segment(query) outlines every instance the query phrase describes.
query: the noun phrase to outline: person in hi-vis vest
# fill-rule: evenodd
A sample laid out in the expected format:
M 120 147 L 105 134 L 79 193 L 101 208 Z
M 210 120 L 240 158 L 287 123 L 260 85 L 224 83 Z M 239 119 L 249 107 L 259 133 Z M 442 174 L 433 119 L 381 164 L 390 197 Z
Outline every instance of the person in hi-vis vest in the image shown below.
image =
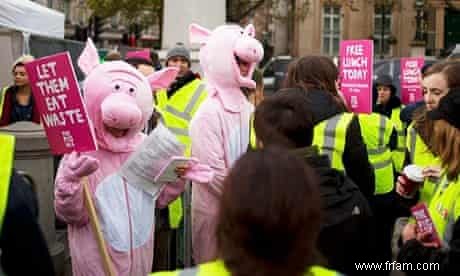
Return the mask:
M 436 165 L 440 166 L 440 158 L 433 152 L 432 145 L 432 141 L 434 130 L 434 122 L 428 118 L 426 113 L 437 108 L 441 99 L 449 93 L 453 88 L 460 87 L 460 63 L 456 62 L 440 62 L 433 65 L 424 72 L 421 83 L 423 94 L 424 104 L 414 112 L 413 121 L 407 129 L 406 151 L 406 164 L 414 164 L 423 167 Z M 438 184 L 432 179 L 425 182 L 423 186 L 420 190 L 420 201 L 428 203 L 433 195 Z
M 317 176 L 314 170 L 304 162 L 302 158 L 276 147 L 268 147 L 261 150 L 247 152 L 236 162 L 224 181 L 223 189 L 219 204 L 216 228 L 217 258 L 197 266 L 180 271 L 162 272 L 151 274 L 153 276 L 178 276 L 182 275 L 197 276 L 261 275 L 272 276 L 279 275 L 300 276 L 304 275 L 315 276 L 335 276 L 342 275 L 337 272 L 317 265 L 319 260 L 315 252 L 317 238 L 320 228 L 320 215 L 321 211 Z
M 191 120 L 201 104 L 207 96 L 205 84 L 198 75 L 191 71 L 191 61 L 190 52 L 182 43 L 178 43 L 167 52 L 165 67 L 178 67 L 179 72 L 174 82 L 166 89 L 159 90 L 155 94 L 155 102 L 156 110 L 160 115 L 160 120 L 180 141 L 186 145 L 186 156 L 190 155 L 191 140 L 189 136 L 189 124 Z M 181 224 L 183 216 L 182 198 L 178 198 L 168 206 L 168 209 L 158 210 L 160 214 L 158 217 L 160 221 L 157 241 L 162 240 L 169 244 L 169 248 L 178 255 L 182 252 L 181 248 L 181 231 L 175 229 L 182 229 Z M 161 245 L 159 241 L 157 251 L 164 251 L 165 244 Z M 156 268 L 167 268 L 156 262 Z M 160 259 L 163 253 L 155 254 Z M 181 262 L 179 259 L 172 262 Z M 179 243 L 177 246 L 175 240 Z
M 14 155 L 15 141 L 14 136 L 0 134 L 0 226 L 0 275 L 54 275 L 54 270 L 52 260 L 49 253 L 45 239 L 38 223 L 38 203 L 31 186 L 25 180 L 14 168 Z
M 393 83 L 393 79 L 388 75 L 380 75 L 374 83 L 374 89 L 376 94 L 374 107 L 373 108 L 373 112 L 384 115 L 389 118 L 394 125 L 398 136 L 396 149 L 393 150 L 392 155 L 393 163 L 396 171 L 398 172 L 402 170 L 405 154 L 405 127 L 400 118 L 401 110 L 403 106 L 397 94 L 397 88 Z
M 428 204 L 428 213 L 432 220 L 435 231 L 439 239 L 438 243 L 433 238 L 432 232 L 422 230 L 413 222 L 409 222 L 402 232 L 402 239 L 403 243 L 397 259 L 399 263 L 409 263 L 414 266 L 418 264 L 437 264 L 436 271 L 433 275 L 460 275 L 460 153 L 458 149 L 460 149 L 460 88 L 454 88 L 445 96 L 441 99 L 437 108 L 427 112 L 427 117 L 434 121 L 434 129 L 432 141 L 432 148 L 434 152 L 440 159 L 442 167 L 430 166 L 424 167 L 423 173 L 426 181 L 430 177 L 438 178 L 439 182 L 431 199 Z M 404 186 L 404 178 L 399 178 L 397 184 L 399 193 L 407 196 Z M 407 271 L 408 276 L 424 274 Z
M 328 155 L 331 162 L 331 166 L 336 169 L 346 173 L 360 189 L 367 199 L 371 199 L 374 195 L 374 174 L 373 169 L 368 159 L 367 151 L 361 135 L 361 130 L 357 116 L 352 113 L 349 113 L 345 103 L 338 90 L 338 78 L 339 72 L 337 68 L 330 58 L 321 56 L 305 56 L 293 61 L 289 65 L 285 81 L 285 88 L 300 88 L 305 92 L 305 96 L 310 103 L 309 107 L 313 114 L 313 118 L 315 126 L 314 131 L 313 144 L 318 146 L 320 153 Z M 283 89 L 278 92 L 283 93 Z

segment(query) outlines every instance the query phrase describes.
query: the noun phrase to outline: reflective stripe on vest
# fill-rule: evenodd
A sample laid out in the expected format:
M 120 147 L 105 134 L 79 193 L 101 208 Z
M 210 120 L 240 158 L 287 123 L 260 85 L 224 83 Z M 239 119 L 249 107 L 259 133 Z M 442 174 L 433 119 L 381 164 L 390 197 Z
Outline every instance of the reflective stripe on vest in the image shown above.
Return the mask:
M 151 274 L 151 276 L 230 276 L 231 274 L 226 268 L 224 263 L 220 260 L 212 262 L 203 264 L 196 267 L 184 269 L 185 270 L 170 272 L 160 272 Z M 340 274 L 332 270 L 327 269 L 320 266 L 313 266 L 303 275 L 308 276 L 339 276 Z
M 189 135 L 189 124 L 199 106 L 204 100 L 207 94 L 205 90 L 205 84 L 199 79 L 194 80 L 177 91 L 175 93 L 172 97 L 168 99 L 167 92 L 166 90 L 161 90 L 156 93 L 156 105 L 157 109 L 161 114 L 161 120 L 163 123 L 178 139 L 182 143 L 186 146 L 184 156 L 190 156 L 191 142 Z M 169 213 L 169 223 L 171 228 L 178 228 L 182 219 L 183 211 L 181 196 L 168 205 Z
M 375 193 L 376 195 L 388 193 L 393 189 L 394 185 L 393 164 L 391 151 L 388 146 L 392 132 L 394 127 L 390 120 L 383 115 L 375 113 L 370 114 L 359 114 L 358 116 L 361 128 L 361 133 L 368 152 L 369 161 L 373 167 L 375 176 Z
M 0 92 L 0 118 L 2 117 L 4 101 L 6 96 L 6 91 L 7 91 L 9 87 L 7 86 L 8 87 L 4 87 Z
M 352 120 L 354 115 L 350 113 L 341 113 L 321 122 L 314 127 L 313 145 L 318 145 L 319 153 L 328 155 L 332 167 L 343 172 L 345 171 L 342 159 L 345 147 L 346 137 L 347 130 L 349 125 Z
M 429 149 L 412 124 L 408 128 L 406 146 L 409 152 L 411 164 L 414 164 L 421 167 L 432 166 L 441 166 L 440 159 L 435 156 Z M 436 190 L 437 185 L 439 180 L 433 179 L 427 179 L 420 190 L 420 201 L 428 204 L 433 196 Z
M 253 149 L 257 149 L 257 140 L 254 127 L 254 113 L 253 113 L 250 118 L 250 135 L 249 140 L 250 148 Z
M 460 195 L 460 178 L 456 181 L 448 181 L 446 176 L 444 175 L 440 183 L 437 187 L 436 191 L 429 205 L 429 212 L 434 224 L 440 239 L 442 240 L 444 246 L 448 246 L 448 245 L 452 238 L 454 225 L 460 215 L 460 201 L 458 200 Z
M 392 155 L 393 162 L 395 168 L 397 172 L 401 171 L 404 163 L 405 153 L 405 147 L 406 147 L 404 123 L 400 120 L 400 116 L 402 105 L 401 107 L 395 108 L 392 111 L 391 117 L 390 119 L 394 126 L 397 133 L 397 145 L 395 150 L 393 150 Z
M 206 97 L 205 84 L 200 80 L 196 79 L 178 90 L 172 97 L 168 99 L 167 92 L 166 90 L 161 90 L 156 93 L 157 107 L 158 112 L 162 115 L 161 120 L 168 129 L 177 136 L 178 140 L 186 145 L 186 155 L 190 155 L 190 150 L 191 142 L 189 136 L 189 124 L 199 106 Z
M 9 185 L 13 167 L 14 155 L 14 148 L 15 140 L 14 136 L 0 134 L 0 196 L 0 232 L 3 225 L 3 221 L 7 205 L 8 199 Z

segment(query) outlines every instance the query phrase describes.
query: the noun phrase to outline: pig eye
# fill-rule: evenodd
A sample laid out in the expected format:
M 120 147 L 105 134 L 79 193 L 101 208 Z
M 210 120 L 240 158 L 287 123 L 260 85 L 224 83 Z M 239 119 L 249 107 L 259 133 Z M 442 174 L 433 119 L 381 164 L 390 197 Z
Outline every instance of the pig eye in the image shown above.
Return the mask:
M 120 85 L 116 84 L 114 88 L 116 89 L 114 90 L 119 90 L 120 89 Z
M 129 88 L 129 93 L 132 94 L 136 91 L 135 90 L 134 88 Z

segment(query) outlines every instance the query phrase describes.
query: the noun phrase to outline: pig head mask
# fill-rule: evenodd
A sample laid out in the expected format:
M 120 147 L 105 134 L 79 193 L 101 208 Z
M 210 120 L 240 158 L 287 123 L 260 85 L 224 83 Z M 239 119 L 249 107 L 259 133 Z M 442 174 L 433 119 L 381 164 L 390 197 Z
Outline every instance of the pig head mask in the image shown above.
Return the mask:
M 122 61 L 113 61 L 100 64 L 97 50 L 91 40 L 88 40 L 86 46 L 78 60 L 78 65 L 86 75 L 83 91 L 84 99 L 88 114 L 92 122 L 99 147 L 109 151 L 118 152 L 131 152 L 142 141 L 143 135 L 141 131 L 153 113 L 153 98 L 152 91 L 167 87 L 175 78 L 178 70 L 174 68 L 167 68 L 145 77 L 132 66 Z
M 244 29 L 236 25 L 225 25 L 217 27 L 215 30 L 211 31 L 196 24 L 191 24 L 189 28 L 190 42 L 200 44 L 201 46 L 199 57 L 201 66 L 204 72 L 205 77 L 212 91 L 214 87 L 218 91 L 227 91 L 230 89 L 239 89 L 240 87 L 255 88 L 256 84 L 252 79 L 252 75 L 258 62 L 263 58 L 263 48 L 259 41 L 255 40 L 255 30 L 252 24 L 247 25 Z M 249 68 L 244 72 L 240 71 L 239 64 L 243 64 L 245 68 Z

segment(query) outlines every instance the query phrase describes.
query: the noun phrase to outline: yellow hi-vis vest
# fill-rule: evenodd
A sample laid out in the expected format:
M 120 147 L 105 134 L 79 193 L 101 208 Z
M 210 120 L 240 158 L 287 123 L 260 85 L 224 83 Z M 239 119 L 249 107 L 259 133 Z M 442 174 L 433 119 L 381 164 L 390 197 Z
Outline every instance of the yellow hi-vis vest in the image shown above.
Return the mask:
M 405 134 L 405 128 L 404 124 L 400 119 L 400 115 L 402 107 L 403 106 L 396 108 L 392 109 L 392 113 L 390 119 L 394 126 L 397 133 L 397 145 L 395 150 L 393 150 L 392 155 L 393 163 L 396 170 L 396 171 L 400 172 L 402 169 L 404 164 L 405 154 L 405 148 L 406 144 L 405 139 L 406 141 Z
M 195 79 L 174 93 L 172 97 L 168 98 L 166 90 L 161 90 L 156 93 L 156 109 L 162 115 L 161 119 L 164 124 L 171 132 L 175 134 L 179 141 L 183 143 L 186 147 L 184 155 L 190 157 L 191 141 L 189 134 L 189 124 L 191 120 L 201 104 L 207 96 L 207 92 L 205 90 L 205 85 L 200 79 Z M 181 221 L 183 214 L 181 197 L 180 197 L 168 205 L 169 213 L 169 221 L 171 228 L 177 228 Z
M 257 149 L 257 138 L 255 133 L 254 124 L 254 114 L 252 114 L 250 118 L 250 131 L 249 144 L 251 149 Z
M 7 90 L 8 90 L 9 86 L 7 86 L 3 88 L 0 92 L 0 118 L 2 117 L 3 109 L 4 102 Z
M 408 127 L 407 134 L 406 146 L 409 153 L 411 163 L 423 168 L 429 166 L 441 166 L 441 160 L 431 152 L 412 124 Z M 434 193 L 438 184 L 435 180 L 427 179 L 424 183 L 423 187 L 420 190 L 420 201 L 424 202 L 428 204 Z
M 158 272 L 150 274 L 152 276 L 180 276 L 184 275 L 189 276 L 231 276 L 231 272 L 227 270 L 223 261 L 221 259 L 216 261 L 207 263 L 196 266 L 198 267 L 189 268 L 184 270 L 180 270 L 168 272 Z M 340 274 L 332 270 L 327 269 L 320 266 L 313 266 L 303 275 L 310 276 L 339 276 Z
M 352 120 L 354 115 L 351 113 L 341 113 L 321 122 L 314 127 L 313 145 L 318 145 L 319 153 L 328 155 L 332 168 L 339 170 L 343 172 L 345 171 L 344 165 L 342 160 L 345 147 L 346 139 L 346 135 L 348 127 Z
M 434 195 L 429 204 L 428 209 L 439 237 L 443 242 L 444 246 L 448 245 L 452 238 L 454 225 L 460 216 L 460 177 L 455 181 L 449 181 L 445 175 L 441 179 L 440 183 L 437 187 Z
M 393 165 L 391 152 L 388 146 L 392 132 L 394 127 L 390 120 L 383 115 L 375 113 L 370 114 L 359 114 L 358 116 L 361 128 L 361 133 L 368 152 L 369 160 L 374 169 L 375 179 L 375 194 L 378 195 L 387 193 L 393 190 L 394 184 Z
M 3 224 L 4 217 L 7 205 L 10 180 L 12 173 L 14 157 L 14 148 L 15 140 L 14 136 L 0 134 L 0 233 L 2 228 Z

